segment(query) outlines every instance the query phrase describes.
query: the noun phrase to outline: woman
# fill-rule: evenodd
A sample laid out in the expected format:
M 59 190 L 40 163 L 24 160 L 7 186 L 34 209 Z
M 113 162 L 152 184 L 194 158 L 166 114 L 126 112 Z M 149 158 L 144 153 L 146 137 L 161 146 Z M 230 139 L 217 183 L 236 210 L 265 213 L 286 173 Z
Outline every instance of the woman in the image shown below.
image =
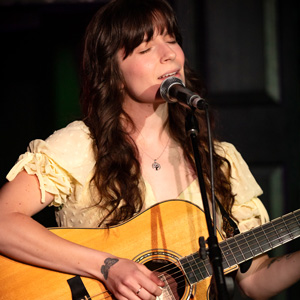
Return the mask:
M 30 143 L 29 150 L 19 160 L 7 176 L 9 182 L 2 188 L 0 196 L 0 249 L 3 254 L 30 264 L 65 272 L 94 278 L 103 282 L 117 299 L 153 299 L 161 294 L 161 289 L 165 284 L 153 273 L 143 265 L 111 254 L 80 246 L 58 237 L 33 220 L 31 216 L 50 204 L 58 208 L 56 214 L 58 225 L 64 227 L 107 227 L 121 223 L 156 203 L 176 198 L 189 200 L 202 207 L 192 155 L 192 149 L 184 129 L 186 109 L 179 105 L 169 105 L 160 97 L 158 90 L 163 80 L 169 76 L 179 77 L 191 90 L 203 95 L 204 90 L 200 82 L 187 65 L 181 46 L 181 38 L 174 15 L 169 5 L 163 0 L 113 0 L 96 14 L 87 28 L 83 55 L 81 99 L 85 120 L 75 122 L 56 132 L 45 141 L 37 140 Z M 223 206 L 237 221 L 242 231 L 263 223 L 269 218 L 258 197 L 262 192 L 239 154 L 232 145 L 215 140 L 214 167 L 216 177 L 215 191 Z M 249 270 L 244 273 L 238 272 L 236 278 L 243 291 L 253 299 L 266 299 L 299 280 L 299 252 L 287 258 L 274 261 L 264 255 L 254 260 Z M 203 162 L 205 184 L 209 189 L 209 167 L 207 147 L 207 131 L 201 130 L 199 148 Z M 204 116 L 198 112 L 197 117 L 201 128 L 205 128 Z

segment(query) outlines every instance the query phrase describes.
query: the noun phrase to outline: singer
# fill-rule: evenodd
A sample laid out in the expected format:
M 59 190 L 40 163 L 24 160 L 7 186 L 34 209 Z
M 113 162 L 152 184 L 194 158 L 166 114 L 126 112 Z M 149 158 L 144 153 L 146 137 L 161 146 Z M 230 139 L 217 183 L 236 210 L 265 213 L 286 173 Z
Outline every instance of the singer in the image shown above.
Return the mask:
M 183 230 L 183 225 L 188 225 L 182 238 L 191 237 L 197 240 L 202 233 L 197 226 L 206 227 L 198 217 L 192 222 L 192 211 L 196 208 L 201 214 L 202 202 L 197 180 L 191 145 L 184 126 L 186 111 L 190 109 L 178 103 L 169 104 L 160 96 L 160 88 L 163 81 L 170 77 L 178 78 L 191 91 L 204 99 L 206 89 L 186 62 L 182 47 L 182 40 L 172 8 L 166 0 L 113 0 L 101 8 L 92 19 L 86 30 L 82 61 L 81 100 L 83 119 L 74 121 L 64 128 L 58 130 L 45 140 L 38 139 L 31 141 L 26 152 L 22 154 L 7 176 L 8 181 L 0 191 L 0 276 L 1 280 L 0 295 L 6 299 L 29 298 L 34 300 L 63 298 L 72 299 L 67 279 L 76 275 L 94 280 L 97 284 L 87 285 L 84 279 L 81 299 L 89 299 L 96 295 L 98 299 L 145 299 L 182 299 L 205 299 L 210 279 L 202 284 L 191 285 L 186 272 L 179 276 L 165 268 L 152 268 L 141 263 L 153 254 L 154 265 L 170 257 L 177 270 L 182 270 L 173 257 L 187 255 L 185 250 L 177 249 L 176 244 L 198 250 L 198 244 L 191 246 L 175 239 Z M 240 154 L 233 145 L 214 139 L 215 191 L 223 207 L 236 222 L 242 232 L 268 222 L 268 215 L 259 197 L 262 191 Z M 268 299 L 298 281 L 300 276 L 300 251 L 280 258 L 269 258 L 266 252 L 254 258 L 249 269 L 243 273 L 239 270 L 232 271 L 232 275 L 244 293 L 254 299 Z M 30 217 L 49 205 L 55 206 L 57 225 L 63 228 L 101 228 L 101 237 L 88 244 L 89 238 L 84 234 L 79 235 L 82 240 L 71 239 L 71 235 L 61 236 L 45 228 Z M 202 130 L 197 144 L 202 158 L 206 188 L 210 191 L 209 170 L 209 155 L 207 151 L 207 131 Z M 13 267 L 14 259 L 26 264 L 26 275 L 22 276 L 19 269 L 13 280 L 5 281 Z M 218 213 L 217 227 L 224 239 L 231 234 L 226 223 Z M 206 126 L 202 111 L 196 111 L 196 116 L 202 128 Z M 31 296 L 30 284 L 38 287 L 41 295 L 35 298 Z M 31 277 L 30 269 L 35 272 L 44 271 L 47 275 Z M 53 274 L 49 269 L 57 272 L 50 284 L 47 276 Z M 186 223 L 178 214 L 188 213 Z M 63 280 L 55 280 L 66 273 L 70 275 Z M 13 265 L 5 270 L 3 266 L 9 263 Z M 41 269 L 31 269 L 33 264 Z M 179 205 L 189 209 L 177 209 Z

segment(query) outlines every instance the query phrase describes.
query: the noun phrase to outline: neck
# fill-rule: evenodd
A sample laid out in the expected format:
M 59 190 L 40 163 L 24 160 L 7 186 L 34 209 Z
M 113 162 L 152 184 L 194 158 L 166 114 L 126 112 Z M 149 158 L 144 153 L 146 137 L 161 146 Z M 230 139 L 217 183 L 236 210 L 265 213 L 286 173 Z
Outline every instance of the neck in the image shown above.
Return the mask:
M 166 131 L 164 125 L 167 120 L 168 116 L 168 107 L 167 103 L 162 103 L 157 105 L 141 103 L 135 103 L 132 105 L 127 105 L 124 108 L 125 112 L 129 115 L 135 125 L 136 129 L 131 134 L 134 140 L 139 141 L 143 137 L 147 137 L 147 139 L 151 144 L 152 140 L 156 140 L 161 139 L 163 135 Z

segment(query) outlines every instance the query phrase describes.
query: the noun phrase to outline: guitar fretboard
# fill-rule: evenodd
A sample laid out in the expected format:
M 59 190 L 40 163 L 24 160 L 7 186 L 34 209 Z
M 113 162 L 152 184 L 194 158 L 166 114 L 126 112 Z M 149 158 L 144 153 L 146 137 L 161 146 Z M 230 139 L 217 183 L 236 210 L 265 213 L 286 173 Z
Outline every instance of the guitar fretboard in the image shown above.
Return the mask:
M 273 221 L 257 227 L 251 230 L 227 239 L 219 243 L 222 254 L 222 262 L 224 270 L 244 262 L 252 258 L 269 251 L 294 239 L 298 238 L 300 235 L 300 208 L 298 210 L 273 220 Z M 202 260 L 197 252 L 182 258 L 181 257 L 180 262 L 190 284 L 193 284 L 202 280 L 203 280 L 212 275 L 212 268 L 209 259 Z

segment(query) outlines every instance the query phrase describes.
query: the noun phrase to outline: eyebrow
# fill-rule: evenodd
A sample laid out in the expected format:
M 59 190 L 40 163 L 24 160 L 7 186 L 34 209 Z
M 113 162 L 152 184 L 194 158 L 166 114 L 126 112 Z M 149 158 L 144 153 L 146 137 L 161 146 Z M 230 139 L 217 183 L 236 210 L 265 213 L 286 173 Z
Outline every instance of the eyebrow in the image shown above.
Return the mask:
M 159 31 L 157 27 L 154 31 L 151 38 L 149 39 L 147 35 L 146 37 L 146 33 L 144 38 L 142 42 L 142 43 L 144 42 L 146 43 L 152 40 L 155 34 L 154 34 L 155 32 L 159 32 L 158 36 L 159 35 L 165 36 L 164 37 L 168 35 L 171 36 L 176 36 L 172 33 L 169 33 L 167 29 L 165 27 L 163 32 L 162 33 L 160 29 Z

